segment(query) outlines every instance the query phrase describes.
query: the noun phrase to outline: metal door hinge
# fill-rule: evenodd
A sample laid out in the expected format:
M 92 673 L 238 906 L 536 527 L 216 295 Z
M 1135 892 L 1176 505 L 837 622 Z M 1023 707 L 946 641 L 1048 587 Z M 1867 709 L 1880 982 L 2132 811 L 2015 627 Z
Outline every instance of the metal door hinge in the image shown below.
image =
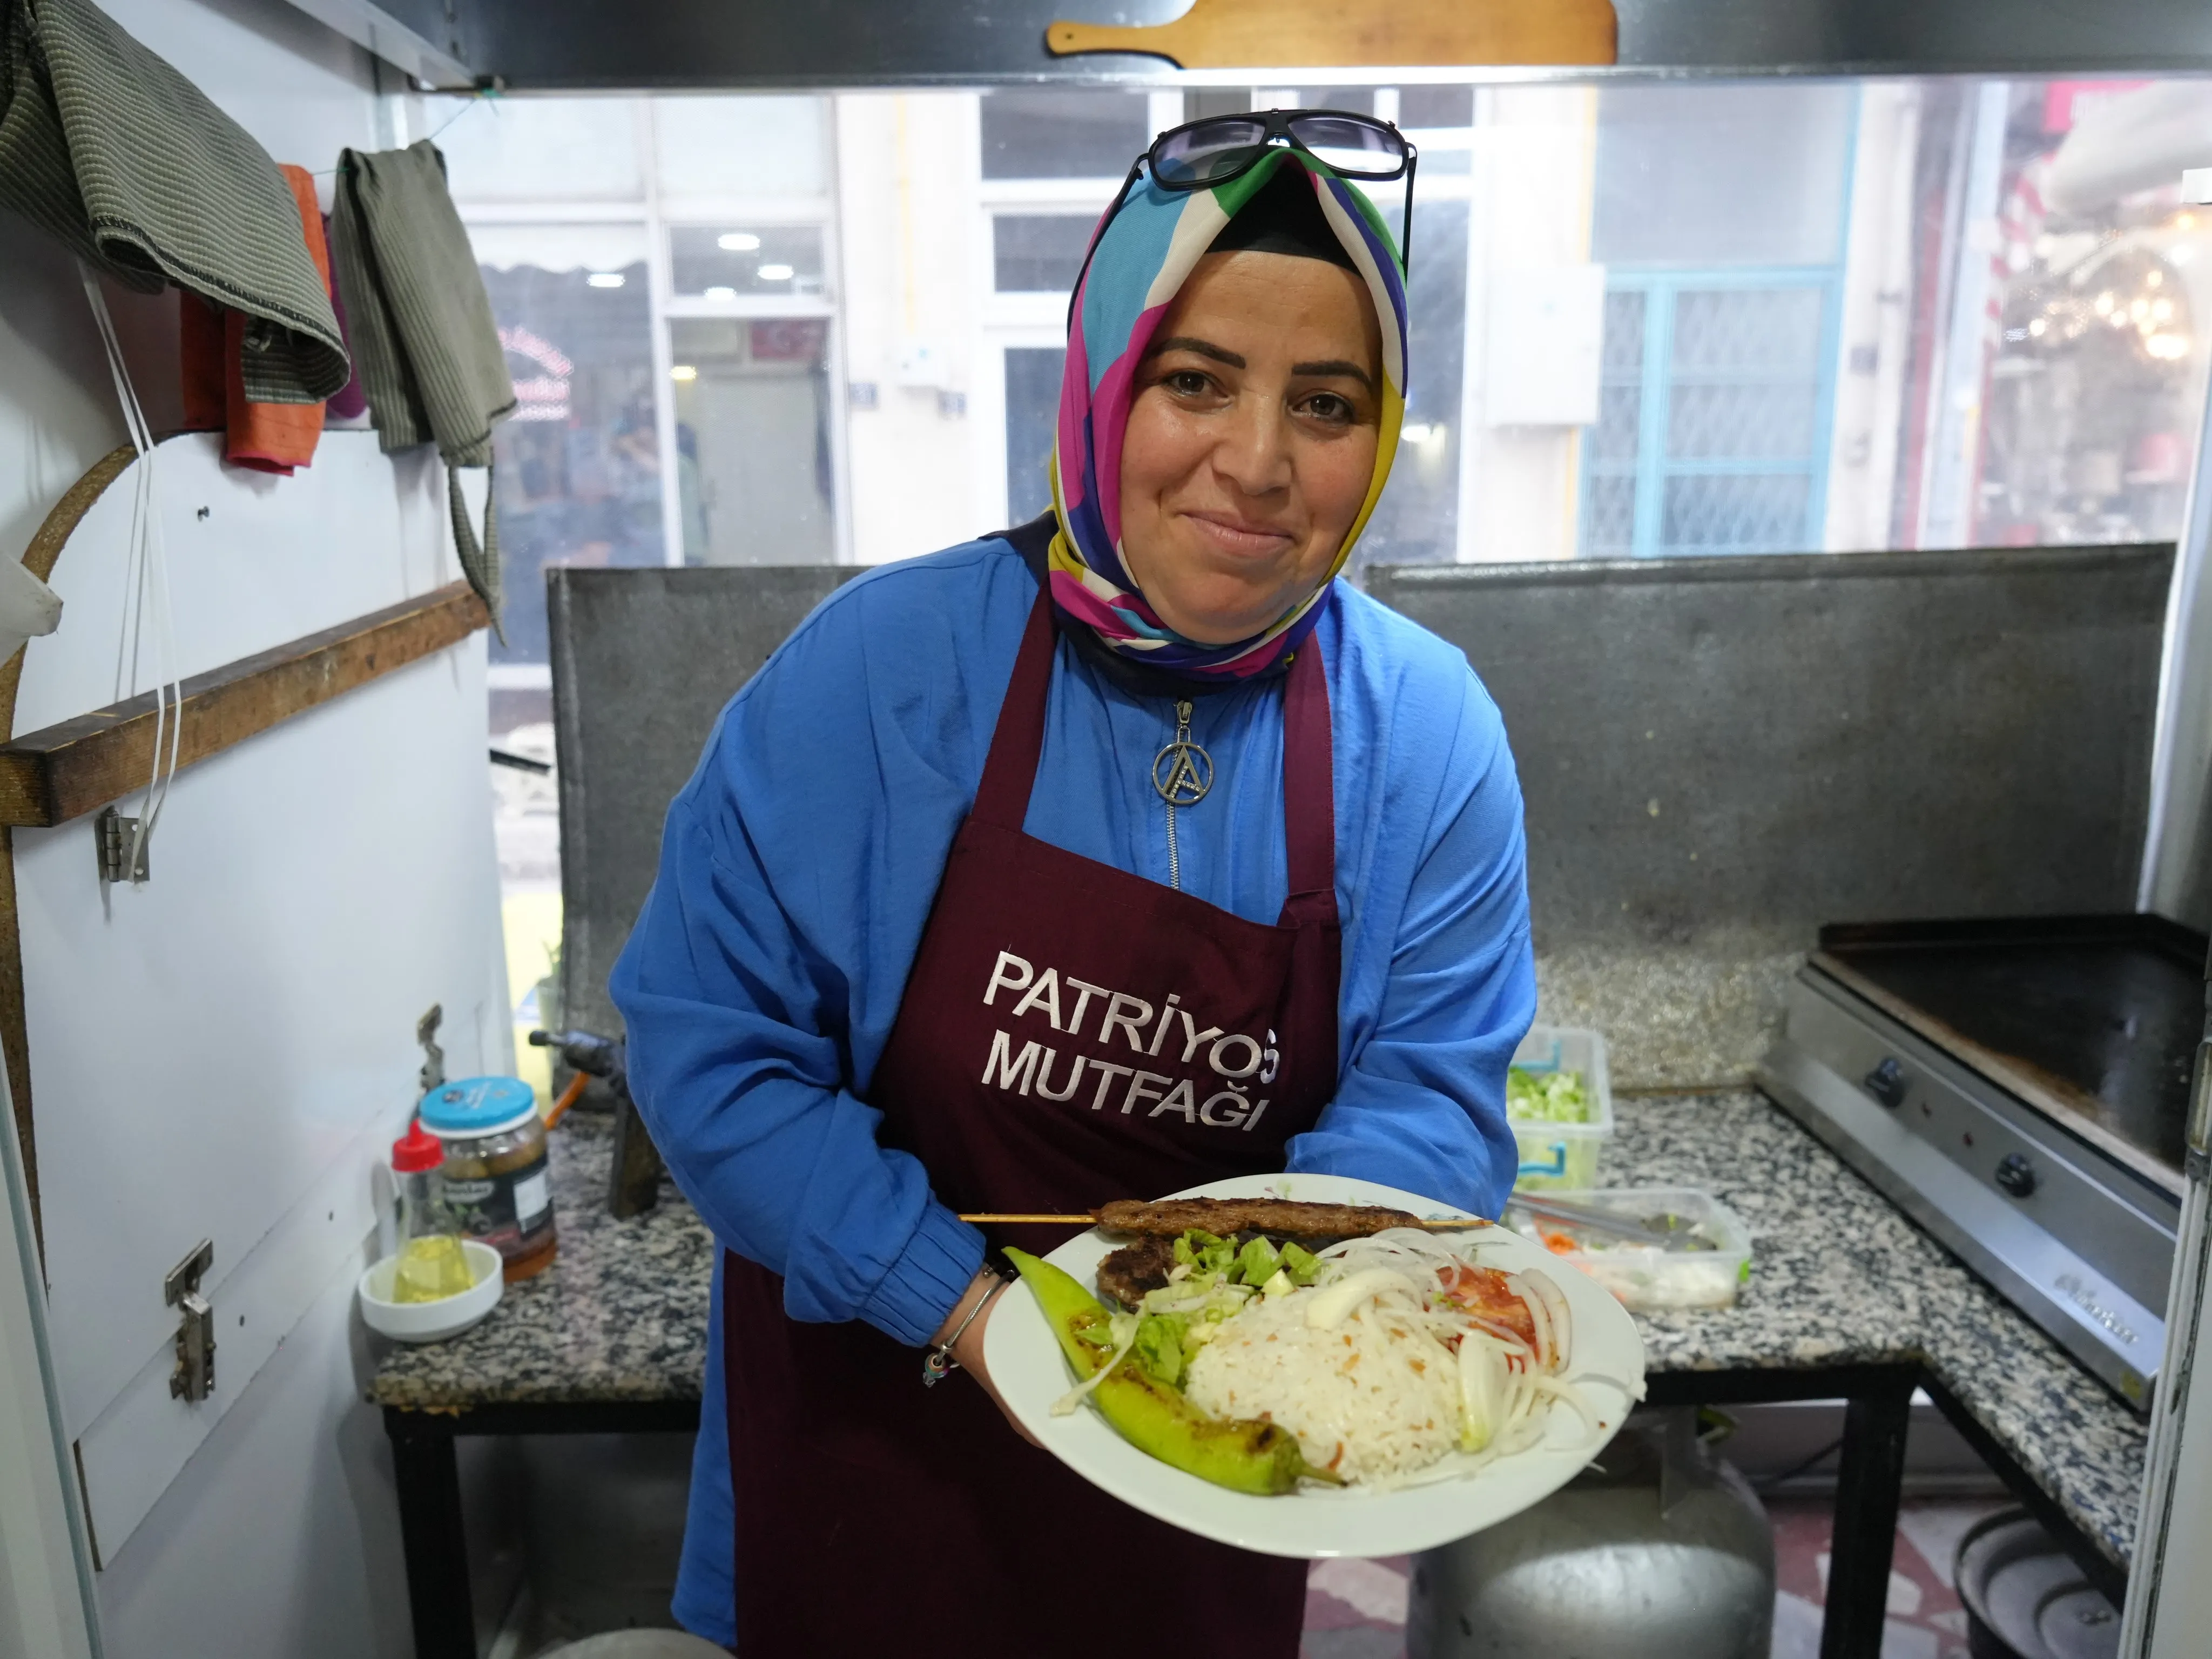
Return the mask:
M 149 879 L 149 857 L 145 841 L 139 835 L 140 819 L 121 816 L 112 805 L 95 817 L 94 825 L 100 877 L 103 883 L 118 884 L 127 879 L 136 884 Z M 131 861 L 134 847 L 137 854 L 136 864 Z
M 164 1303 L 180 1309 L 183 1316 L 176 1339 L 176 1364 L 170 1381 L 171 1395 L 193 1404 L 206 1400 L 215 1384 L 215 1345 L 212 1304 L 198 1291 L 201 1278 L 212 1265 L 212 1240 L 203 1239 L 164 1279 Z

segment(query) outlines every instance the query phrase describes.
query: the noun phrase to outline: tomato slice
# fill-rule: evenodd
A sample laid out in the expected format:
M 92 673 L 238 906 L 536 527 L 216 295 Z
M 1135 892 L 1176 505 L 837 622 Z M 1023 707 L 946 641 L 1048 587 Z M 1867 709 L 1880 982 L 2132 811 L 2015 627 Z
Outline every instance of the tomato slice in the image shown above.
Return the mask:
M 1506 1285 L 1507 1275 L 1494 1269 L 1465 1267 L 1442 1272 L 1443 1294 L 1493 1325 L 1508 1329 L 1534 1348 L 1535 1345 L 1534 1320 L 1526 1303 Z

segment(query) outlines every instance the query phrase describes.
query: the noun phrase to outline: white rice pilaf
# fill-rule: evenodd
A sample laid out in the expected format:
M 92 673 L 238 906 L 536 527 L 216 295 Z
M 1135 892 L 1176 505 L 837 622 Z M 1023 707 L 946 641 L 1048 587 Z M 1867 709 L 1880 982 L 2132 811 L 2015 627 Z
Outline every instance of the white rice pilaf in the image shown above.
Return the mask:
M 1410 1474 L 1443 1457 L 1455 1446 L 1460 1421 L 1455 1363 L 1450 1350 L 1400 1313 L 1371 1301 L 1332 1330 L 1312 1329 L 1306 1320 L 1307 1291 L 1269 1300 L 1255 1299 L 1227 1320 L 1191 1359 L 1184 1390 L 1192 1404 L 1216 1418 L 1271 1419 L 1297 1434 L 1307 1462 L 1353 1481 L 1386 1481 Z

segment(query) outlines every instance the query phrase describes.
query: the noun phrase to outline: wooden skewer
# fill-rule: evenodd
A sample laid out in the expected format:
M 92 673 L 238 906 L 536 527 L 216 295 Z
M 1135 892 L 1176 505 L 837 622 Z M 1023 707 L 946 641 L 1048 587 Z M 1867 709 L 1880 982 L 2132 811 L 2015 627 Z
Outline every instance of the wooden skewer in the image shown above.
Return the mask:
M 957 1219 L 975 1224 L 1059 1224 L 1089 1227 L 1098 1224 L 1091 1215 L 1081 1214 L 1058 1214 L 982 1212 L 960 1214 Z M 1497 1224 L 1480 1218 L 1423 1219 L 1414 1224 L 1427 1230 L 1463 1230 Z

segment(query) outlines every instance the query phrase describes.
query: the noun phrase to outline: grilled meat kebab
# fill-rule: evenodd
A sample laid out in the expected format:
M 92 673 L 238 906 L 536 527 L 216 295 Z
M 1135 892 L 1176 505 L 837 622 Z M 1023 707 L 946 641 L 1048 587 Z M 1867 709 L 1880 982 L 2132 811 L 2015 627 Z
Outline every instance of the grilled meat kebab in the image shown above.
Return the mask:
M 1198 1198 L 1156 1201 L 1111 1200 L 1091 1213 L 1098 1226 L 1110 1232 L 1164 1236 L 1171 1239 L 1195 1228 L 1225 1238 L 1242 1232 L 1330 1243 L 1420 1224 L 1409 1212 L 1381 1206 L 1304 1202 L 1273 1199 L 1229 1199 Z
M 1194 1228 L 1226 1239 L 1264 1236 L 1279 1245 L 1291 1241 L 1313 1252 L 1347 1238 L 1366 1236 L 1418 1223 L 1409 1213 L 1390 1208 L 1272 1200 L 1190 1199 L 1149 1202 L 1115 1200 L 1092 1213 L 1105 1231 L 1138 1235 L 1135 1242 L 1105 1256 L 1096 1269 L 1099 1291 L 1133 1310 L 1147 1291 L 1165 1285 L 1175 1263 L 1174 1240 Z

